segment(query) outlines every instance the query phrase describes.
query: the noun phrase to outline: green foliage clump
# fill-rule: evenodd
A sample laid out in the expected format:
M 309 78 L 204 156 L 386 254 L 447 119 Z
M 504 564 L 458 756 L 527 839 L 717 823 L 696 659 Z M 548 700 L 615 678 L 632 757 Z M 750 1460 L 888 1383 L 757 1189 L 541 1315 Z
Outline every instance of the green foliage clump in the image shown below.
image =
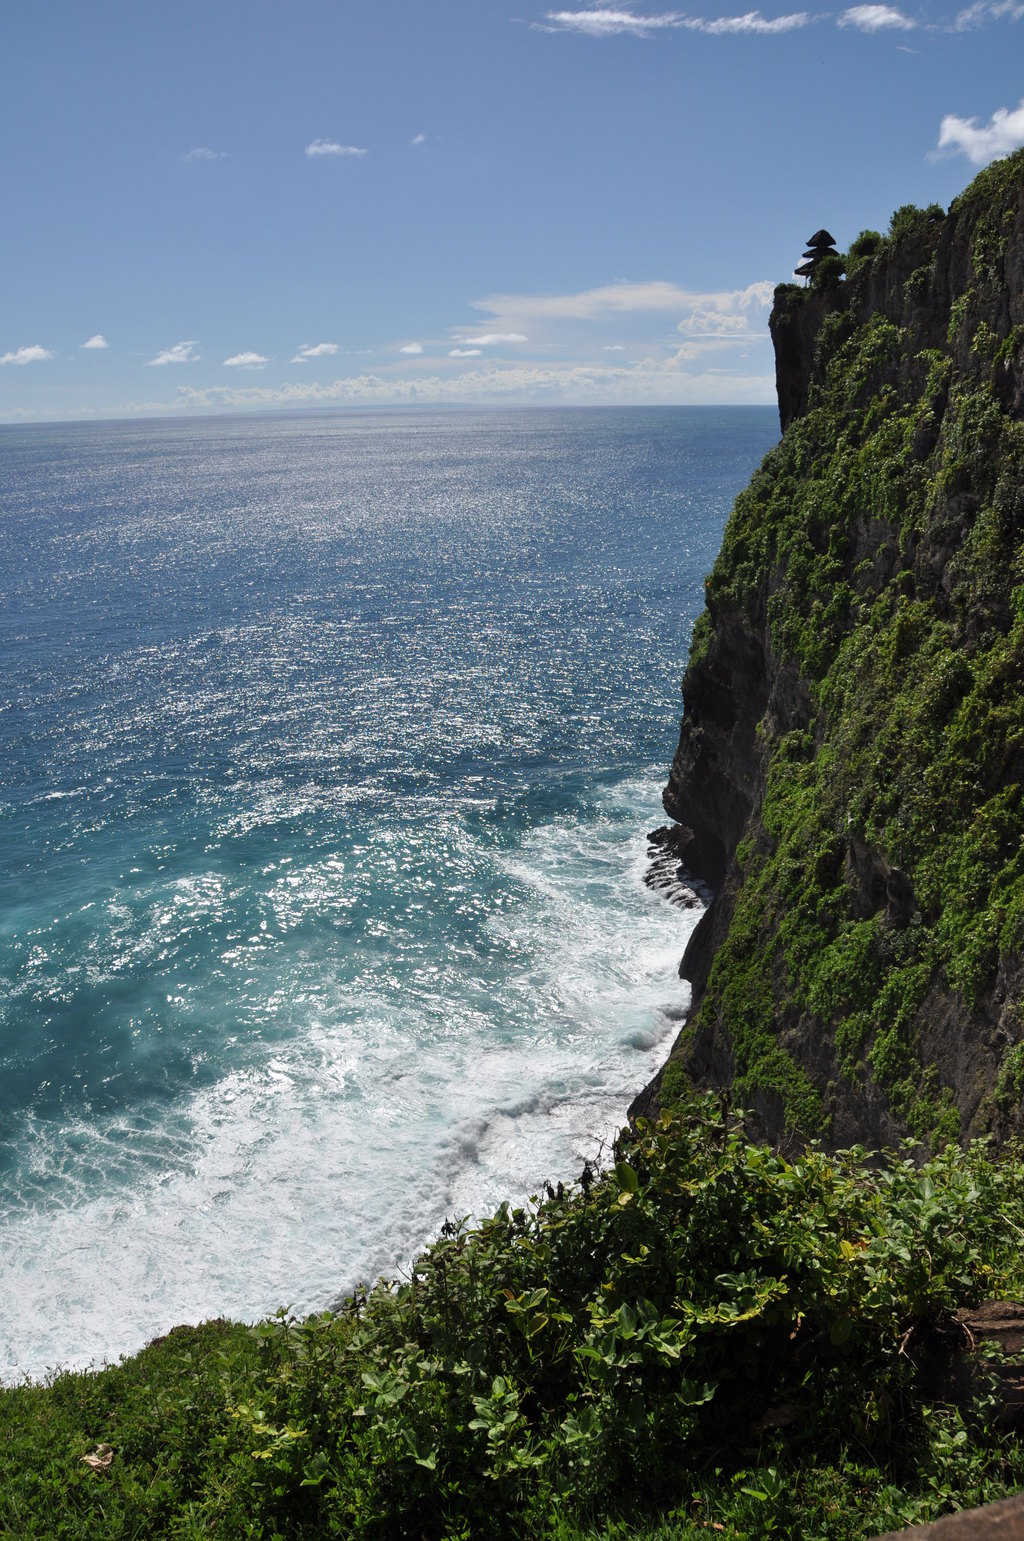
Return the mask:
M 901 242 L 920 237 L 944 219 L 946 213 L 940 205 L 933 203 L 924 209 L 912 204 L 903 205 L 896 209 L 891 218 L 887 237 L 891 243 Z
M 1024 166 L 1024 155 L 1020 151 L 989 165 L 976 176 L 969 187 L 951 205 L 951 214 L 970 223 L 972 230 L 971 256 L 972 268 L 978 280 L 997 283 L 1001 277 L 1002 264 L 1013 228 L 1015 215 L 1014 204 Z
M 864 229 L 854 240 L 849 247 L 848 256 L 848 263 L 852 265 L 874 255 L 883 246 L 884 238 L 879 232 L 871 229 Z
M 917 303 L 922 302 L 928 297 L 933 277 L 933 269 L 931 264 L 923 264 L 911 272 L 904 285 L 904 294 L 909 301 Z
M 834 289 L 842 279 L 846 271 L 846 265 L 843 258 L 838 253 L 828 252 L 816 263 L 811 280 L 811 289 L 818 291 Z
M 929 1403 L 914 1374 L 915 1349 L 933 1323 L 961 1304 L 1023 1283 L 1016 1238 L 1024 1224 L 1024 1172 L 1016 1160 L 994 1165 L 980 1147 L 948 1151 L 921 1169 L 903 1154 L 866 1165 L 859 1151 L 833 1157 L 813 1148 L 791 1159 L 749 1141 L 712 1098 L 644 1125 L 608 1173 L 520 1208 L 505 1207 L 473 1229 L 451 1223 L 400 1285 L 382 1284 L 338 1311 L 299 1319 L 284 1311 L 251 1329 L 225 1322 L 178 1330 L 117 1367 L 0 1392 L 4 1477 L 0 1490 L 0 1533 L 21 1538 L 234 1537 L 583 1537 L 588 1534 L 689 1535 L 712 1524 L 732 1534 L 856 1538 L 1002 1495 L 1024 1479 L 1024 1452 L 1015 1438 L 990 1441 L 984 1402 L 971 1415 Z M 93 1471 L 82 1460 L 100 1441 L 113 1451 L 107 1469 Z

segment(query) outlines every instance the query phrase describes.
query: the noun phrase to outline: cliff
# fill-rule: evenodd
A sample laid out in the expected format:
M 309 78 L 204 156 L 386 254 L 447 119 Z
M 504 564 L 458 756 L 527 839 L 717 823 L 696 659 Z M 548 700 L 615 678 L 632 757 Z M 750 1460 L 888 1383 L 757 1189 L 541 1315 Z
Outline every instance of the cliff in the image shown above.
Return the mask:
M 680 968 L 694 985 L 693 1011 L 660 1077 L 634 1104 L 634 1114 L 676 1101 L 690 1087 L 726 1086 L 772 1139 L 791 1129 L 837 1143 L 885 1144 L 904 1134 L 941 1141 L 991 1131 L 1001 1138 L 1021 1128 L 1024 1052 L 1024 151 L 985 170 L 948 211 L 898 209 L 886 237 L 865 231 L 847 254 L 847 277 L 826 287 L 779 286 L 771 319 L 783 435 L 733 508 L 683 680 L 684 714 L 664 806 L 689 836 L 685 863 L 716 890 Z

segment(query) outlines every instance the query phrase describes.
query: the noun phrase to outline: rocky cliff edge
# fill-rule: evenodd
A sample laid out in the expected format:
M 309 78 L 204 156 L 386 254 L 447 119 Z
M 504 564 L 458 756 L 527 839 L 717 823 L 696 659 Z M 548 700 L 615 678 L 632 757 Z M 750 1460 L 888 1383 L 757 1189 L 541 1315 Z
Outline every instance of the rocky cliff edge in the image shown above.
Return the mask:
M 986 169 L 949 209 L 898 209 L 886 236 L 864 231 L 847 254 L 847 278 L 820 287 L 779 286 L 771 319 L 783 437 L 735 504 L 708 587 L 683 684 L 684 718 L 663 802 L 687 840 L 686 865 L 716 891 L 680 968 L 693 983 L 693 1011 L 660 1076 L 634 1103 L 634 1117 L 681 1098 L 690 1087 L 727 1087 L 767 1136 L 819 1135 L 836 1144 L 886 1144 L 906 1134 L 935 1143 L 991 1130 L 1000 1137 L 1021 1129 L 1024 1065 L 1024 151 Z

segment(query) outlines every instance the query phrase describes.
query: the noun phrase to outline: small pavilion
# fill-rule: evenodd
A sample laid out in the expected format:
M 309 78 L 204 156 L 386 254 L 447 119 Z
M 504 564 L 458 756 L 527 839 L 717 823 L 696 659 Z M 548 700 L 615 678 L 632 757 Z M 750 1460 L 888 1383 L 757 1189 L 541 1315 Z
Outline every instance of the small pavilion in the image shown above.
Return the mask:
M 826 229 L 822 228 L 809 238 L 802 262 L 795 270 L 795 275 L 809 281 L 813 278 L 814 273 L 823 258 L 830 255 L 838 255 L 834 238 Z

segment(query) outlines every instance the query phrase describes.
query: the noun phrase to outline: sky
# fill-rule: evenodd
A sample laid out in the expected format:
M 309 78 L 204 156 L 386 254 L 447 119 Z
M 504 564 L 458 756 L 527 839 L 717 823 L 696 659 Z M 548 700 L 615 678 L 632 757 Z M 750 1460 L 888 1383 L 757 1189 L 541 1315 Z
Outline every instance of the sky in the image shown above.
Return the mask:
M 885 229 L 896 206 L 950 202 L 982 165 L 1024 143 L 1024 0 L 798 8 L 799 0 L 748 11 L 713 0 L 692 11 L 649 0 L 151 0 L 44 0 L 4 6 L 0 21 L 0 423 L 400 404 L 769 404 L 776 398 L 767 320 L 774 284 L 789 279 L 810 234 L 825 225 L 843 248 L 864 228 Z

